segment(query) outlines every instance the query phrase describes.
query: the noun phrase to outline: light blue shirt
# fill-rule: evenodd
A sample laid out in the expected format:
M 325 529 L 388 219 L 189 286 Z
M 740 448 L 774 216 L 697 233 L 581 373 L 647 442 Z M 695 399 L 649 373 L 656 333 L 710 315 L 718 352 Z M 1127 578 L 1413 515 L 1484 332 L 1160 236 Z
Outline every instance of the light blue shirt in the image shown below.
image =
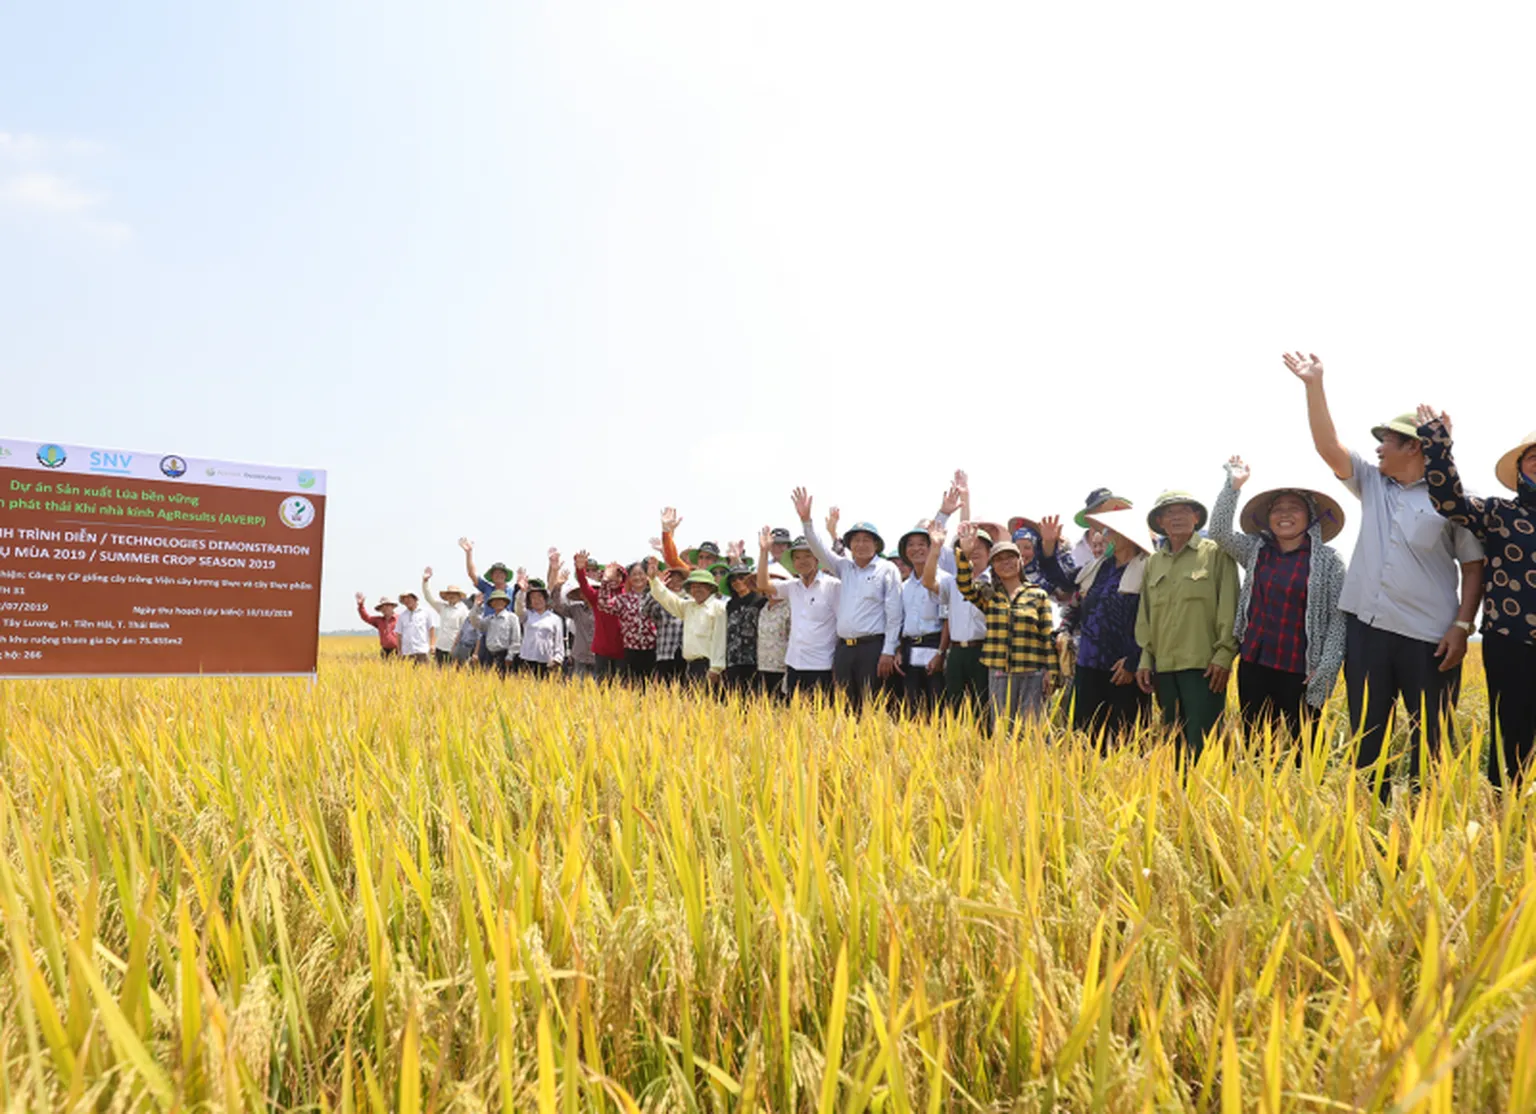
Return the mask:
M 943 618 L 940 605 L 941 595 L 945 583 L 954 579 L 948 573 L 938 570 L 936 578 L 940 589 L 931 592 L 922 584 L 921 575 L 915 574 L 902 583 L 902 595 L 904 616 L 902 635 L 908 638 L 916 638 L 941 632 Z
M 813 553 L 841 582 L 837 616 L 837 636 L 844 640 L 883 634 L 883 654 L 894 655 L 898 647 L 904 616 L 901 576 L 894 564 L 878 556 L 861 569 L 851 557 L 837 555 L 828 550 L 811 522 L 803 521 L 803 532 Z

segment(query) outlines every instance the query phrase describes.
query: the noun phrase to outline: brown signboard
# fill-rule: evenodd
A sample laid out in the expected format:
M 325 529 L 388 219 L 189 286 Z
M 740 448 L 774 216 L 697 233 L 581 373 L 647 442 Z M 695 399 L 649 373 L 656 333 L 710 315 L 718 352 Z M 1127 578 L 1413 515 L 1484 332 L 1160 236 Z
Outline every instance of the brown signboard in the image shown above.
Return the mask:
M 0 442 L 0 676 L 311 675 L 316 669 L 325 499 L 324 472 L 8 440 Z

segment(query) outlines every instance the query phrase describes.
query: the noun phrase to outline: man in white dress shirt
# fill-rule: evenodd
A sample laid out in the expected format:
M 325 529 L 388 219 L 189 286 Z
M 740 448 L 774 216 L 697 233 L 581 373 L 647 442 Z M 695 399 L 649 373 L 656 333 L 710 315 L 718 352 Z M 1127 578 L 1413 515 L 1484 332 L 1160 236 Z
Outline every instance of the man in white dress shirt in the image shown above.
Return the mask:
M 400 642 L 400 655 L 417 664 L 424 664 L 429 661 L 435 648 L 438 624 L 437 613 L 431 609 L 420 607 L 418 595 L 413 591 L 407 591 L 398 597 L 403 609 L 397 616 L 397 632 Z
M 814 553 L 804 537 L 792 540 L 785 552 L 795 576 L 792 580 L 777 580 L 770 577 L 772 530 L 765 526 L 760 535 L 760 553 L 757 570 L 757 591 L 765 597 L 788 600 L 790 610 L 790 629 L 785 661 L 787 694 L 792 695 L 798 691 L 818 691 L 830 694 L 837 637 L 837 612 L 841 586 L 838 579 L 820 570 Z

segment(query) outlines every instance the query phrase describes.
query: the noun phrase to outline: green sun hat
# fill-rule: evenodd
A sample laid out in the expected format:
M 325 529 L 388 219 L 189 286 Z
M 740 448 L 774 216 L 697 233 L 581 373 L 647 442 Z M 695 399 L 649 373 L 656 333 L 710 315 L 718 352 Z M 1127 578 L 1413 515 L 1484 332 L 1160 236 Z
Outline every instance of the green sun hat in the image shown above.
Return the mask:
M 906 559 L 906 551 L 909 540 L 915 537 L 920 537 L 931 543 L 929 528 L 926 522 L 920 522 L 899 537 L 894 554 Z
M 503 563 L 499 561 L 492 564 L 489 568 L 485 570 L 484 577 L 487 581 L 491 580 L 492 574 L 500 570 L 506 577 L 508 581 L 513 580 L 514 572 Z
M 1089 525 L 1086 516 L 1096 511 L 1108 511 L 1130 509 L 1134 503 L 1128 498 L 1117 495 L 1109 488 L 1096 488 L 1088 495 L 1083 508 L 1074 515 L 1074 522 L 1080 529 L 1087 529 Z
M 1371 432 L 1378 442 L 1383 441 L 1387 432 L 1393 432 L 1412 440 L 1419 440 L 1418 430 L 1419 426 L 1416 412 L 1406 412 L 1372 428 Z
M 715 577 L 711 572 L 703 569 L 696 569 L 689 573 L 684 582 L 684 588 L 694 584 L 704 584 L 718 592 L 719 586 Z
M 1166 536 L 1164 531 L 1157 525 L 1157 519 L 1161 511 L 1170 505 L 1179 504 L 1187 504 L 1195 508 L 1197 517 L 1196 532 L 1204 528 L 1208 520 L 1209 514 L 1204 504 L 1189 492 L 1180 490 L 1166 490 L 1158 496 L 1146 519 L 1149 528 L 1159 536 Z

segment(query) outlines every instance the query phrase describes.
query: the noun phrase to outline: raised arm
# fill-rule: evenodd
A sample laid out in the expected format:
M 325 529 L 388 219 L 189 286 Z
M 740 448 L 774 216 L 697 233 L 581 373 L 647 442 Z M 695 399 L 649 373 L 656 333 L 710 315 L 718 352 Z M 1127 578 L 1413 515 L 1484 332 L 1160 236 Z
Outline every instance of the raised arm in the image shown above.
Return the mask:
M 584 599 L 593 610 L 597 611 L 598 601 L 597 593 L 589 582 L 586 572 L 586 568 L 589 555 L 586 550 L 581 550 L 573 557 L 578 588 Z
M 429 583 L 433 573 L 433 569 L 429 566 L 424 569 L 421 584 L 423 597 L 432 609 L 440 615 L 447 607 L 446 603 L 432 591 Z
M 792 497 L 796 513 L 801 523 L 803 533 L 812 552 L 823 565 L 835 570 L 840 570 L 840 560 L 826 547 L 817 531 L 811 518 L 812 510 L 812 498 L 804 488 L 795 488 Z
M 466 573 L 472 586 L 479 584 L 479 578 L 473 555 L 474 543 L 466 537 L 461 537 L 457 542 L 465 554 L 465 563 Z
M 667 507 L 661 511 L 661 542 L 663 559 L 669 568 L 685 568 L 692 572 L 694 566 L 681 558 L 675 543 L 675 534 L 682 521 L 675 508 Z
M 764 525 L 759 533 L 760 551 L 756 571 L 756 591 L 769 600 L 779 595 L 769 575 L 770 551 L 772 540 L 772 529 Z
M 1233 455 L 1226 464 L 1226 480 L 1212 508 L 1207 535 L 1227 553 L 1245 566 L 1259 545 L 1259 540 L 1233 529 L 1240 489 L 1249 479 L 1249 469 L 1239 456 Z
M 1451 420 L 1448 414 L 1438 413 L 1428 406 L 1418 407 L 1419 435 L 1424 446 L 1426 469 L 1425 479 L 1436 511 L 1449 521 L 1465 528 L 1487 543 L 1489 525 L 1486 500 L 1466 495 L 1454 461 Z
M 1299 352 L 1283 354 L 1283 359 L 1288 369 L 1305 384 L 1309 425 L 1316 451 L 1339 479 L 1347 481 L 1352 478 L 1353 468 L 1350 452 L 1339 439 L 1329 409 L 1323 385 L 1323 365 L 1315 354 L 1305 355 Z
M 684 601 L 682 597 L 668 589 L 660 577 L 653 572 L 650 578 L 650 585 L 652 597 L 661 608 L 674 617 L 682 619 Z
M 977 528 L 973 523 L 963 521 L 958 531 L 959 548 L 956 557 L 957 566 L 956 577 L 956 587 L 967 601 L 980 608 L 986 608 L 987 599 L 982 586 L 977 584 L 973 576 L 972 565 L 969 556 L 969 549 L 976 536 Z
M 359 615 L 364 622 L 376 629 L 378 628 L 382 619 L 377 619 L 369 613 L 365 606 L 363 594 L 359 593 L 355 597 Z
M 1041 518 L 1041 539 L 1038 552 L 1038 567 L 1045 580 L 1057 591 L 1075 594 L 1077 587 L 1075 567 L 1065 564 L 1063 549 L 1061 545 L 1062 529 L 1059 516 L 1052 515 Z
M 935 520 L 929 530 L 929 539 L 930 543 L 927 558 L 921 572 L 921 583 L 929 592 L 939 592 L 938 574 L 942 555 L 946 548 L 945 544 L 947 535 L 942 523 Z

